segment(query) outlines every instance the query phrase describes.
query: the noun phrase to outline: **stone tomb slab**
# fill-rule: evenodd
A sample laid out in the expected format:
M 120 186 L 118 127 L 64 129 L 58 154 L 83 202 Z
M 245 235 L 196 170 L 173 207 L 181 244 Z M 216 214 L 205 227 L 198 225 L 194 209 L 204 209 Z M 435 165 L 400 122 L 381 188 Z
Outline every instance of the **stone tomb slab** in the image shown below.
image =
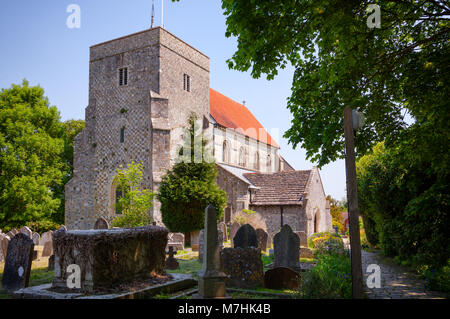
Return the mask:
M 2 281 L 2 288 L 3 288 L 9 291 L 13 291 L 22 288 L 27 287 L 29 283 L 34 247 L 34 243 L 29 236 L 23 233 L 19 233 L 10 240 L 7 251 Z
M 56 290 L 67 292 L 67 278 L 71 275 L 73 270 L 67 268 L 74 263 L 80 267 L 81 275 L 81 285 L 80 292 L 89 293 L 108 290 L 137 281 L 144 281 L 160 275 L 164 274 L 165 250 L 167 239 L 168 229 L 157 226 L 147 226 L 128 229 L 89 230 L 67 231 L 62 230 L 54 232 L 53 237 L 55 261 L 55 273 L 52 287 Z
M 139 289 L 109 294 L 96 294 L 88 295 L 78 292 L 70 292 L 64 293 L 52 291 L 52 284 L 45 284 L 43 285 L 30 287 L 18 290 L 13 293 L 13 298 L 18 299 L 148 299 L 162 292 L 167 293 L 171 293 L 187 289 L 194 287 L 198 283 L 190 275 L 182 274 L 170 274 L 171 279 L 164 283 L 155 285 L 150 285 Z

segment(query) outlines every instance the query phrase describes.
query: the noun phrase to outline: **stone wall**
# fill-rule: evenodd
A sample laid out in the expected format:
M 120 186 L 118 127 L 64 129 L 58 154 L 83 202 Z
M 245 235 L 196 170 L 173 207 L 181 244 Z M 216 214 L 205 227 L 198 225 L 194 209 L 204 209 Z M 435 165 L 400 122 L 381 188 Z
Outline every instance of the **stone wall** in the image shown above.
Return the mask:
M 115 216 L 116 189 L 114 183 L 116 169 L 133 161 L 143 163 L 144 175 L 143 187 L 157 191 L 161 177 L 172 165 L 177 150 L 181 142 L 182 128 L 186 125 L 189 114 L 194 111 L 201 118 L 209 115 L 209 58 L 162 28 L 158 27 L 93 46 L 90 50 L 89 101 L 85 115 L 86 127 L 74 140 L 74 176 L 66 186 L 66 202 L 65 223 L 68 229 L 92 229 L 97 218 L 104 217 L 110 224 Z M 128 68 L 128 84 L 119 86 L 119 68 Z M 155 221 L 161 225 L 160 206 L 156 199 L 151 212 Z M 183 76 L 184 72 L 191 77 L 191 92 L 183 91 Z M 124 127 L 124 141 L 121 143 L 121 131 Z
M 329 211 L 326 207 L 326 197 L 319 172 L 317 168 L 313 167 L 307 187 L 307 194 L 305 194 L 305 209 L 308 223 L 307 232 L 308 237 L 312 235 L 315 232 L 332 231 L 331 215 Z M 318 219 L 318 229 L 315 229 L 315 223 Z
M 279 232 L 281 228 L 281 221 L 280 206 L 256 206 L 250 204 L 249 208 L 254 211 L 261 215 L 261 217 L 265 220 L 268 234 L 273 238 L 275 234 Z M 291 227 L 293 231 L 306 231 L 307 227 L 307 220 L 301 205 L 290 205 L 288 206 L 283 206 L 283 224 L 287 224 Z
M 218 173 L 216 180 L 219 187 L 227 193 L 227 207 L 231 207 L 231 217 L 230 215 L 231 223 L 233 217 L 236 212 L 241 211 L 249 208 L 249 185 L 242 180 L 237 177 L 221 167 L 217 165 L 216 166 Z M 224 215 L 225 218 L 225 212 Z

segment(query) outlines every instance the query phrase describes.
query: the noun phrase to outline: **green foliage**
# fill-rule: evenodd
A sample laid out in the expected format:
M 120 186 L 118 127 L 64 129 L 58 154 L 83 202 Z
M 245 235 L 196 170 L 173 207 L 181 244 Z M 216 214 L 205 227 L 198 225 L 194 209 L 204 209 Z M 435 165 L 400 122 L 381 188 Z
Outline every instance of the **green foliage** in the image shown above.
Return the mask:
M 213 161 L 208 157 L 207 146 L 207 141 L 203 138 L 201 129 L 196 122 L 196 117 L 192 115 L 188 121 L 188 128 L 185 132 L 185 144 L 180 148 L 179 157 L 175 165 L 163 178 L 159 188 L 158 199 L 161 203 L 161 212 L 163 222 L 171 232 L 190 232 L 202 229 L 204 226 L 204 210 L 210 204 L 214 205 L 216 209 L 218 222 L 221 219 L 226 201 L 226 193 L 218 187 L 215 181 L 217 174 L 217 170 Z
M 150 225 L 152 221 L 149 211 L 153 204 L 152 202 L 154 195 L 149 189 L 143 189 L 141 185 L 143 180 L 143 167 L 141 163 L 130 162 L 125 170 L 121 165 L 119 169 L 117 169 L 117 175 L 115 180 L 116 186 L 118 189 L 122 190 L 122 195 L 118 201 L 116 210 L 122 212 L 114 218 L 112 225 L 115 227 L 130 228 Z
M 0 227 L 5 230 L 21 227 L 34 222 L 39 224 L 40 229 L 53 228 L 61 221 L 60 207 L 62 203 L 61 192 L 65 177 L 69 169 L 64 157 L 65 135 L 56 106 L 50 106 L 48 99 L 44 95 L 44 90 L 38 86 L 31 87 L 25 79 L 21 85 L 13 85 L 8 89 L 2 89 L 0 95 Z
M 358 154 L 364 154 L 378 141 L 386 140 L 390 142 L 411 140 L 423 154 L 447 154 L 449 114 L 448 110 L 450 54 L 450 29 L 448 16 L 449 6 L 442 1 L 400 1 L 380 0 L 375 3 L 381 7 L 381 28 L 368 28 L 367 21 L 369 14 L 366 10 L 371 1 L 321 0 L 252 1 L 242 0 L 222 0 L 227 27 L 226 37 L 237 37 L 237 50 L 228 62 L 230 68 L 241 71 L 250 71 L 253 77 L 258 78 L 265 73 L 270 80 L 289 63 L 295 68 L 291 96 L 288 100 L 288 107 L 293 115 L 292 126 L 284 135 L 295 148 L 298 144 L 307 151 L 307 157 L 322 166 L 344 156 L 343 123 L 343 107 L 347 106 L 362 111 L 367 119 L 365 127 L 359 131 L 355 141 Z M 413 127 L 407 127 L 404 116 L 406 111 L 416 121 Z M 448 155 L 444 158 L 435 157 L 437 167 L 449 161 Z
M 304 298 L 312 299 L 323 298 L 335 299 L 346 298 L 352 298 L 351 267 L 350 260 L 347 255 L 341 254 L 331 254 L 325 253 L 318 256 L 316 266 L 302 273 L 302 277 L 301 293 Z
M 274 262 L 274 255 L 273 253 L 268 255 L 263 254 L 261 255 L 263 266 L 265 267 L 270 264 Z
M 431 269 L 427 267 L 424 271 L 423 274 L 426 279 L 426 286 L 431 290 L 444 291 L 442 292 L 450 293 L 450 259 L 447 263 L 447 265 L 439 269 Z
M 373 148 L 373 153 L 362 157 L 357 163 L 357 174 L 360 211 L 363 217 L 369 241 L 373 243 L 378 241 L 385 254 L 389 256 L 397 256 L 399 260 L 407 261 L 412 265 L 427 265 L 436 271 L 445 266 L 450 256 L 450 240 L 448 236 L 448 226 L 450 225 L 449 210 L 450 197 L 448 193 L 448 175 L 445 168 L 433 169 L 432 157 L 421 159 L 410 153 L 409 146 L 402 145 L 396 148 L 385 148 L 384 144 L 380 143 Z
M 332 226 L 334 227 L 338 227 L 338 231 L 341 233 L 345 232 L 344 231 L 344 226 L 342 223 L 342 213 L 344 210 L 339 204 L 337 200 L 333 199 L 329 194 L 326 199 L 330 202 L 330 213 L 332 217 Z
M 321 232 L 319 233 L 315 233 L 308 238 L 308 246 L 314 249 L 314 256 L 318 256 L 324 253 L 331 254 L 344 254 L 344 244 L 342 239 L 339 235 L 335 233 L 325 232 Z

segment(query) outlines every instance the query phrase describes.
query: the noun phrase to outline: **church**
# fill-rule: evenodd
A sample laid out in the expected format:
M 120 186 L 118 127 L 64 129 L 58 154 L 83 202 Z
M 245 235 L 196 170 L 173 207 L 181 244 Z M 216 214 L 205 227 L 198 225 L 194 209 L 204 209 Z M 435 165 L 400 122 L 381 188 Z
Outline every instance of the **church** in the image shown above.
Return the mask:
M 89 101 L 85 111 L 86 128 L 76 136 L 74 143 L 74 168 L 73 177 L 65 186 L 65 224 L 68 229 L 91 229 L 98 218 L 102 217 L 111 222 L 116 215 L 115 205 L 117 197 L 115 183 L 116 169 L 133 161 L 142 163 L 144 170 L 143 187 L 157 192 L 162 177 L 175 162 L 189 115 L 194 112 L 201 121 L 203 129 L 209 140 L 218 171 L 217 184 L 227 192 L 228 201 L 223 219 L 227 223 L 232 223 L 234 214 L 246 208 L 255 211 L 265 220 L 269 234 L 274 235 L 283 224 L 289 224 L 294 231 L 305 231 L 308 236 L 315 232 L 331 230 L 331 216 L 318 169 L 314 167 L 309 170 L 295 170 L 279 153 L 280 147 L 244 104 L 237 102 L 210 88 L 210 60 L 207 56 L 161 27 L 157 27 L 91 46 L 89 68 Z M 159 202 L 155 199 L 151 214 L 157 224 L 162 225 Z

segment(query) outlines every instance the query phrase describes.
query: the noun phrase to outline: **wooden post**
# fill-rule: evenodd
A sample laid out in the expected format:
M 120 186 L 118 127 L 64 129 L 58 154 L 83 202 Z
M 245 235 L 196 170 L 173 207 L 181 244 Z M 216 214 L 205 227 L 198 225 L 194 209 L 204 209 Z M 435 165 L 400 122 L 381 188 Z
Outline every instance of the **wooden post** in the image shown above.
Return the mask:
M 351 256 L 352 282 L 353 298 L 363 298 L 363 281 L 361 256 L 360 233 L 359 222 L 358 203 L 355 156 L 354 141 L 354 133 L 353 126 L 352 111 L 350 107 L 344 107 L 344 126 L 345 148 L 345 161 L 346 171 L 347 193 L 349 220 L 349 228 L 350 240 Z

